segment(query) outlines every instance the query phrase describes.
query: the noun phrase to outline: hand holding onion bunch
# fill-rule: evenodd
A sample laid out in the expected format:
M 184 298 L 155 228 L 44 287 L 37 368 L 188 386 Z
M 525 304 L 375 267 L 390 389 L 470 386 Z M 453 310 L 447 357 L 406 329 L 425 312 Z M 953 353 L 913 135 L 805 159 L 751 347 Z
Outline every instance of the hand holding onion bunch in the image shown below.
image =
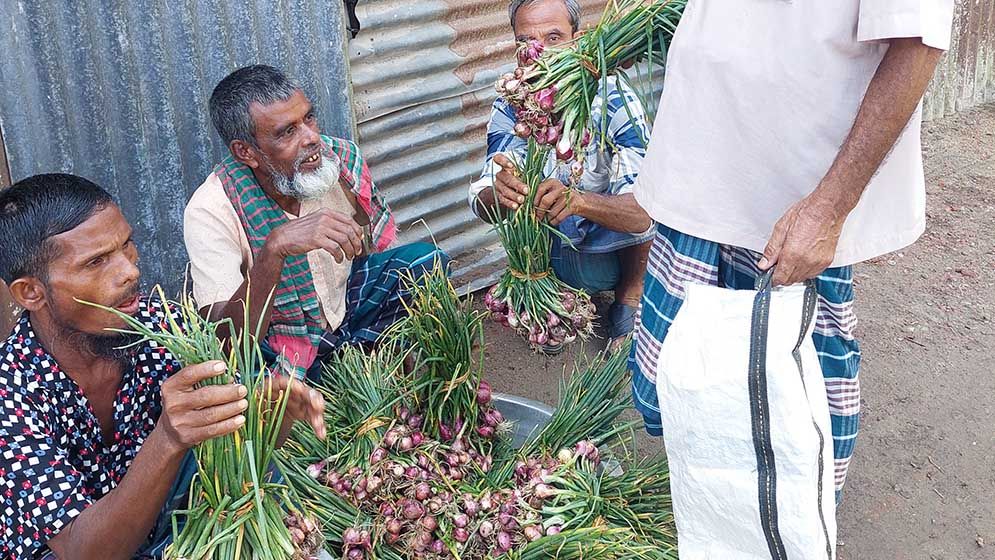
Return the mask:
M 306 560 L 316 555 L 323 538 L 315 520 L 309 515 L 299 511 L 298 504 L 291 499 L 286 485 L 278 482 L 271 467 L 275 451 L 294 419 L 311 420 L 319 438 L 324 436 L 324 423 L 320 415 L 325 403 L 299 382 L 286 378 L 271 378 L 257 343 L 258 332 L 236 331 L 230 319 L 217 323 L 205 319 L 189 296 L 177 303 L 167 301 L 161 288 L 156 288 L 159 301 L 171 312 L 157 328 L 149 328 L 140 321 L 115 309 L 97 306 L 120 317 L 128 326 L 120 330 L 164 348 L 184 365 L 218 361 L 227 364 L 225 371 L 199 385 L 224 385 L 239 381 L 246 387 L 245 423 L 234 433 L 206 440 L 194 448 L 198 471 L 191 483 L 188 510 L 173 512 L 173 542 L 165 551 L 164 558 L 205 560 L 249 557 L 264 560 Z M 227 344 L 218 337 L 220 330 L 236 334 Z
M 597 140 L 603 148 L 607 141 L 607 119 L 591 123 L 592 106 L 598 96 L 607 97 L 610 79 L 624 79 L 623 66 L 646 59 L 662 58 L 682 13 L 685 0 L 622 0 L 609 3 L 598 25 L 563 47 L 546 49 L 537 41 L 524 42 L 517 51 L 518 67 L 497 80 L 496 91 L 515 112 L 514 134 L 525 142 L 524 153 L 513 154 L 515 173 L 528 188 L 521 201 L 495 205 L 490 217 L 508 254 L 509 269 L 489 293 L 486 304 L 496 320 L 519 331 L 537 349 L 552 349 L 590 333 L 593 308 L 587 295 L 566 285 L 555 277 L 549 262 L 551 235 L 567 240 L 555 227 L 560 217 L 537 214 L 537 192 L 546 175 L 551 152 L 555 152 L 556 167 L 569 166 L 569 187 L 579 187 L 585 171 L 584 158 L 591 142 Z M 506 201 L 496 191 L 494 201 Z
M 556 277 L 551 264 L 551 235 L 563 237 L 561 233 L 544 218 L 540 219 L 536 211 L 536 199 L 548 152 L 530 139 L 525 159 L 519 165 L 523 172 L 522 178 L 529 190 L 522 204 L 508 216 L 498 207 L 492 211 L 491 220 L 508 255 L 508 269 L 486 295 L 483 301 L 495 320 L 518 331 L 537 350 L 554 349 L 573 341 L 578 337 L 585 338 L 593 332 L 594 306 L 586 293 L 571 287 Z

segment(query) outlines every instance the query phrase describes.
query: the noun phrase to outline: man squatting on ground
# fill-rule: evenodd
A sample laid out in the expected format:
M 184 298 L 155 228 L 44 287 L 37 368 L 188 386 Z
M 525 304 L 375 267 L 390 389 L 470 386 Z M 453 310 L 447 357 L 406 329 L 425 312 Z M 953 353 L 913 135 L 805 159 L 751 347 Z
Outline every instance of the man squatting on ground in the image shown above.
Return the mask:
M 546 171 L 549 178 L 539 185 L 536 208 L 540 218 L 547 217 L 571 242 L 572 246 L 552 235 L 552 265 L 557 276 L 569 285 L 593 293 L 614 290 L 615 299 L 606 316 L 609 338 L 614 341 L 631 333 L 642 290 L 647 256 L 654 234 L 649 216 L 636 202 L 632 190 L 644 155 L 649 132 L 642 106 L 637 96 L 623 81 L 612 78 L 608 82 L 607 96 L 599 91 L 592 104 L 590 130 L 601 130 L 601 124 L 607 120 L 607 142 L 591 142 L 586 149 L 585 169 L 578 189 L 572 190 L 566 186 L 570 172 L 568 166 L 557 166 L 556 155 L 551 153 Z M 487 219 L 487 209 L 497 204 L 514 211 L 528 193 L 528 187 L 514 175 L 513 157 L 524 157 L 528 142 L 515 134 L 516 114 L 511 106 L 499 98 L 494 102 L 487 130 L 487 157 L 481 178 L 470 186 L 469 201 L 476 214 Z M 509 14 L 516 41 L 538 41 L 549 48 L 576 38 L 579 30 L 581 10 L 577 0 L 511 0 Z
M 56 174 L 29 177 L 0 192 L 0 237 L 5 243 L 0 255 L 0 276 L 8 285 L 14 302 L 25 310 L 0 348 L 0 558 L 125 559 L 140 554 L 159 555 L 171 537 L 171 511 L 183 507 L 196 464 L 190 449 L 202 441 L 233 432 L 245 423 L 246 388 L 235 384 L 196 388 L 197 383 L 224 371 L 224 363 L 182 364 L 154 342 L 121 349 L 136 340 L 106 330 L 126 326 L 117 316 L 79 302 L 98 303 L 135 316 L 154 330 L 171 314 L 177 322 L 183 317 L 159 301 L 140 296 L 138 254 L 129 224 L 108 193 L 87 180 L 72 175 Z M 277 389 L 291 388 L 283 435 L 295 420 L 306 420 L 324 438 L 322 396 L 287 375 L 272 381 Z
M 389 208 L 379 193 L 357 145 L 347 140 L 321 135 L 314 106 L 298 85 L 276 68 L 257 64 L 234 71 L 217 85 L 208 103 L 214 126 L 231 153 L 213 171 L 193 195 L 184 212 L 184 239 L 191 263 L 194 298 L 215 319 L 229 317 L 239 326 L 243 320 L 243 303 L 248 297 L 252 327 L 260 320 L 267 337 L 262 347 L 268 360 L 278 359 L 299 376 L 318 377 L 324 359 L 345 344 L 369 345 L 406 313 L 401 300 L 408 297 L 405 280 L 417 279 L 437 259 L 446 267 L 449 259 L 431 244 L 417 243 L 390 248 L 397 232 Z M 272 305 L 265 305 L 272 290 Z

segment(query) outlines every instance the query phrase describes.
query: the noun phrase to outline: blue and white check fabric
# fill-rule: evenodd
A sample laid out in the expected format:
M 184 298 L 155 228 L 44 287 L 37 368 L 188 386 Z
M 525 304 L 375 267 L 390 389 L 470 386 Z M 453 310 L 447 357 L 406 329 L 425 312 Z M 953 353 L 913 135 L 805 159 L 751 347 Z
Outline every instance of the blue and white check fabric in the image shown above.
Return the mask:
M 633 396 L 636 409 L 643 415 L 646 430 L 653 435 L 665 435 L 666 427 L 661 425 L 661 416 L 656 388 L 656 369 L 666 336 L 683 303 L 686 284 L 701 284 L 736 289 L 752 289 L 760 272 L 756 264 L 761 255 L 748 249 L 707 241 L 658 224 L 655 239 L 649 255 L 641 305 L 636 320 L 633 348 L 629 363 L 632 374 Z M 829 403 L 834 448 L 836 497 L 839 502 L 859 429 L 860 399 L 859 375 L 861 354 L 855 332 L 857 321 L 853 306 L 852 266 L 827 269 L 816 278 L 817 312 L 812 338 L 820 363 Z
M 579 187 L 584 191 L 606 195 L 619 195 L 631 193 L 645 154 L 649 131 L 643 107 L 635 92 L 623 81 L 613 77 L 607 80 L 607 96 L 600 92 L 594 98 L 589 126 L 593 139 L 586 149 L 585 168 Z M 494 176 L 500 169 L 493 161 L 495 154 L 523 157 L 527 148 L 527 142 L 513 133 L 517 121 L 514 108 L 499 97 L 493 105 L 487 131 L 487 154 L 481 178 L 470 185 L 469 204 L 476 210 L 475 199 L 480 192 L 493 186 Z M 653 230 L 634 235 L 612 231 L 578 216 L 571 216 L 558 227 L 580 253 L 609 253 L 653 239 Z M 546 177 L 555 177 L 566 183 L 569 176 L 569 167 L 558 163 L 552 152 L 546 167 Z M 605 133 L 604 142 L 599 140 L 603 129 Z

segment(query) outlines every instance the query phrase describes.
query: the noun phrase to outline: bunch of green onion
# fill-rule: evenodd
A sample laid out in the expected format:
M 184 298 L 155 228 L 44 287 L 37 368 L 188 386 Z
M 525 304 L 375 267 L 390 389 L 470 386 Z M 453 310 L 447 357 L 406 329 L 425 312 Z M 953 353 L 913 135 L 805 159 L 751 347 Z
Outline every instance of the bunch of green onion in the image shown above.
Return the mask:
M 158 330 L 151 329 L 135 318 L 112 308 L 97 306 L 122 318 L 128 327 L 117 331 L 134 335 L 164 348 L 185 366 L 217 360 L 227 363 L 227 371 L 201 382 L 201 386 L 230 384 L 238 380 L 247 388 L 246 423 L 234 433 L 205 441 L 194 448 L 198 470 L 191 483 L 188 509 L 173 513 L 173 543 L 165 551 L 165 558 L 198 560 L 244 558 L 264 560 L 289 560 L 310 556 L 323 538 L 305 521 L 309 534 L 292 533 L 284 519 L 309 520 L 308 516 L 294 510 L 285 484 L 275 481 L 272 464 L 287 403 L 287 394 L 274 395 L 272 385 L 266 382 L 267 371 L 257 341 L 258 335 L 245 330 L 229 338 L 230 351 L 218 336 L 219 332 L 236 333 L 232 320 L 212 322 L 202 317 L 193 301 L 185 296 L 177 303 L 167 301 L 161 288 L 155 290 L 165 308 L 179 313 L 179 321 L 170 312 Z
M 604 143 L 607 132 L 607 119 L 601 119 L 600 130 L 588 131 L 593 101 L 599 92 L 607 97 L 610 77 L 620 75 L 626 80 L 623 66 L 647 60 L 651 65 L 663 62 L 685 6 L 687 0 L 619 0 L 608 3 L 598 24 L 565 46 L 547 49 L 535 41 L 521 45 L 518 52 L 519 66 L 514 72 L 502 76 L 497 85 L 498 92 L 515 108 L 518 121 L 516 133 L 524 138 L 531 138 L 543 145 L 555 146 L 558 158 L 565 161 L 573 160 L 575 151 L 581 156 L 592 132 Z
M 623 422 L 618 419 L 632 404 L 628 393 L 630 374 L 627 365 L 627 360 L 631 343 L 627 341 L 613 352 L 605 352 L 584 363 L 579 362 L 574 373 L 560 384 L 557 405 L 550 419 L 542 428 L 528 437 L 517 452 L 518 457 L 549 456 L 564 448 L 570 447 L 581 441 L 589 441 L 598 446 L 619 443 L 635 427 L 635 422 Z M 493 484 L 502 484 L 513 477 L 515 464 L 509 461 L 489 474 L 489 481 Z
M 474 441 L 508 445 L 506 434 L 498 433 L 491 440 L 470 429 L 456 441 L 442 441 L 421 433 L 430 400 L 409 398 L 425 388 L 396 370 L 408 350 L 390 342 L 371 355 L 349 350 L 330 364 L 328 374 L 338 376 L 333 388 L 346 394 L 340 401 L 329 400 L 325 416 L 332 436 L 323 443 L 297 428 L 279 458 L 296 493 L 295 498 L 322 521 L 328 549 L 348 560 L 385 559 L 441 560 L 446 558 L 472 560 L 501 557 L 525 560 L 673 558 L 674 543 L 665 462 L 637 465 L 619 475 L 616 469 L 598 468 L 598 446 L 624 445 L 622 433 L 630 426 L 618 418 L 627 405 L 626 346 L 581 366 L 561 388 L 559 407 L 548 426 L 528 438 L 522 449 L 492 455 L 494 469 L 483 469 L 489 456 L 474 450 Z M 378 433 L 381 440 L 365 460 L 347 450 L 354 445 L 366 446 L 365 440 L 357 444 L 356 425 L 366 425 L 371 418 L 387 422 L 367 433 Z M 432 308 L 412 306 L 413 316 L 434 315 L 443 305 Z M 475 403 L 460 402 L 463 418 Z M 399 445 L 398 435 L 411 439 L 409 445 Z M 367 398 L 369 405 L 346 401 Z M 434 356 L 422 354 L 421 361 L 431 362 Z M 424 374 L 419 363 L 413 375 Z
M 336 468 L 347 469 L 368 464 L 370 455 L 376 448 L 399 410 L 408 406 L 408 394 L 411 384 L 411 376 L 404 372 L 404 361 L 409 353 L 394 345 L 388 344 L 375 350 L 365 351 L 356 347 L 345 347 L 323 367 L 323 374 L 315 387 L 323 396 L 326 403 L 325 422 L 329 432 L 323 441 L 304 425 L 295 426 L 292 437 L 288 441 L 282 454 L 290 453 L 301 459 L 310 459 L 314 462 L 321 461 Z
M 623 66 L 648 60 L 652 75 L 653 64 L 663 61 L 687 0 L 617 0 L 608 3 L 598 24 L 573 41 L 561 47 L 546 49 L 537 40 L 522 44 L 518 51 L 519 67 L 497 80 L 496 91 L 516 112 L 515 134 L 528 142 L 526 153 L 516 158 L 517 174 L 529 188 L 528 194 L 516 210 L 508 214 L 499 207 L 492 209 L 490 218 L 508 254 L 509 269 L 485 298 L 485 304 L 498 322 L 515 329 L 527 339 L 534 349 L 552 352 L 579 337 L 586 338 L 593 330 L 594 309 L 587 294 L 572 289 L 556 278 L 550 266 L 550 233 L 569 243 L 562 234 L 537 215 L 535 205 L 538 186 L 546 177 L 546 165 L 554 149 L 558 165 L 569 165 L 570 188 L 579 186 L 583 176 L 586 151 L 591 140 L 598 137 L 601 146 L 606 146 L 608 119 L 595 123 L 599 130 L 589 130 L 592 106 L 598 94 L 607 99 L 611 79 L 627 79 Z M 631 119 L 633 111 L 626 104 L 625 108 Z
M 549 487 L 550 498 L 541 506 L 546 524 L 560 524 L 564 531 L 592 526 L 610 527 L 631 531 L 631 538 L 653 550 L 652 557 L 668 560 L 677 560 L 676 536 L 669 485 L 669 467 L 664 459 L 647 460 L 620 470 L 611 471 L 584 460 L 564 464 L 542 479 Z
M 416 365 L 412 404 L 422 412 L 421 430 L 429 437 L 447 441 L 459 439 L 473 429 L 489 399 L 489 389 L 481 380 L 483 360 L 483 313 L 473 310 L 472 299 L 461 300 L 442 265 L 438 261 L 416 282 L 412 276 L 406 280 L 411 297 L 405 304 L 409 314 L 384 336 L 388 339 L 398 340 L 399 344 L 411 346 Z
M 517 331 L 537 350 L 555 349 L 574 341 L 577 337 L 586 338 L 593 333 L 594 308 L 589 295 L 566 284 L 555 275 L 551 262 L 551 236 L 557 236 L 569 243 L 563 235 L 544 218 L 539 218 L 535 205 L 539 185 L 543 180 L 545 163 L 548 157 L 548 149 L 539 145 L 534 139 L 530 139 L 525 156 L 517 164 L 522 179 L 529 189 L 528 195 L 515 211 L 509 213 L 497 205 L 491 210 L 491 221 L 507 254 L 508 268 L 485 296 L 484 303 L 496 321 Z

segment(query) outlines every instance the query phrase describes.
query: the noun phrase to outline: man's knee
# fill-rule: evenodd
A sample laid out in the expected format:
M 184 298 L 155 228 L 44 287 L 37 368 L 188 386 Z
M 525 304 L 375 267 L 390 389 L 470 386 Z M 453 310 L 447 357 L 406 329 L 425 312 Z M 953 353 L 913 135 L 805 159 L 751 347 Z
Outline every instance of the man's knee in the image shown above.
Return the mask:
M 615 290 L 621 278 L 620 261 L 617 253 L 582 253 L 570 250 L 564 250 L 558 259 L 553 260 L 553 268 L 558 277 L 565 282 L 575 288 L 584 290 L 589 293 Z
M 406 246 L 410 256 L 409 261 L 412 263 L 411 268 L 421 273 L 431 269 L 438 263 L 448 274 L 451 260 L 447 253 L 434 244 L 426 242 L 415 242 Z

